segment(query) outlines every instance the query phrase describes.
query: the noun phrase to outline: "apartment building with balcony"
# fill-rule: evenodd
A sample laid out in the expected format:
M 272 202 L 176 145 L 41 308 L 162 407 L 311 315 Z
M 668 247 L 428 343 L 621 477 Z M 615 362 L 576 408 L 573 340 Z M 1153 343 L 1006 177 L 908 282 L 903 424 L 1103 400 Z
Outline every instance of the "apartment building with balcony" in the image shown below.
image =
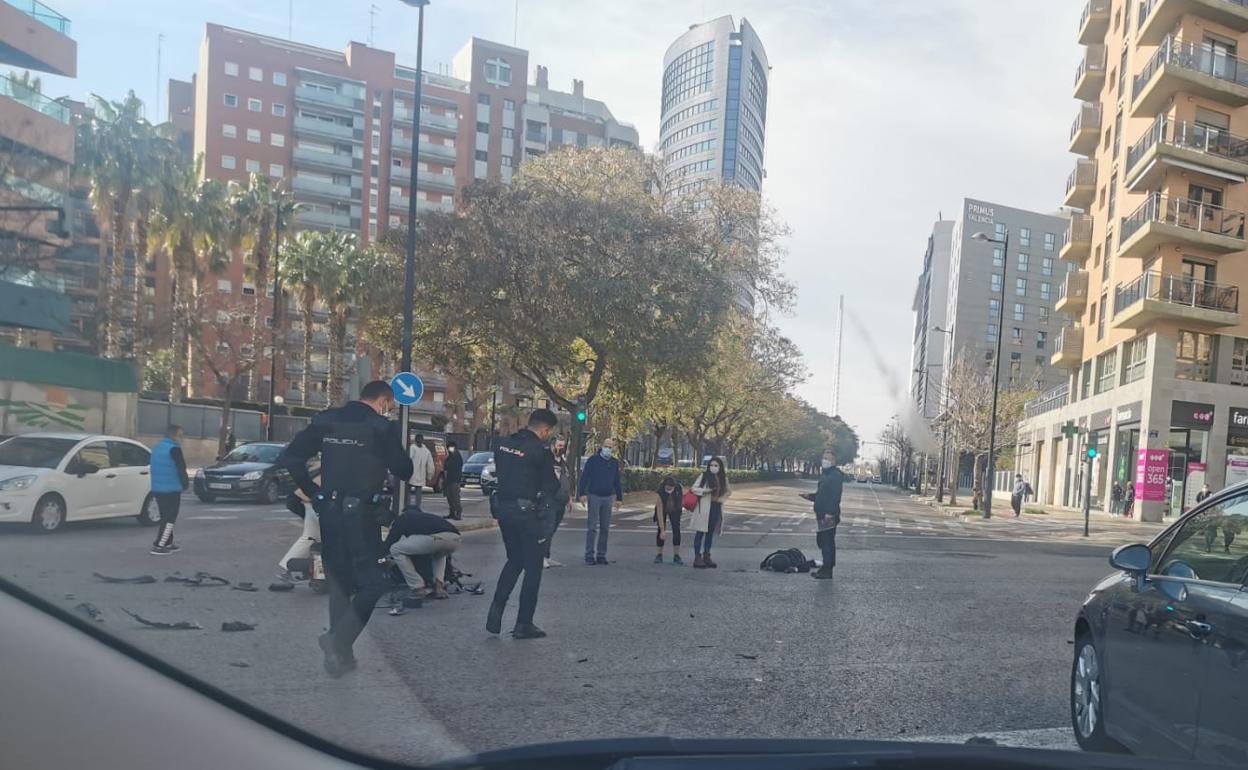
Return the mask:
M 42 92 L 39 75 L 45 73 L 75 78 L 77 69 L 77 43 L 70 35 L 71 21 L 50 7 L 34 0 L 0 0 L 0 65 L 6 65 L 0 80 L 0 268 L 0 326 L 6 339 L 15 339 L 20 324 L 22 343 L 50 350 L 59 349 L 76 336 L 64 284 L 57 272 L 57 252 L 66 246 L 66 196 L 74 157 L 75 131 L 70 108 L 64 101 L 50 98 Z
M 1084 50 L 1075 77 L 1074 96 L 1079 102 L 1068 148 L 1078 156 L 1066 188 L 1065 204 L 1076 207 L 1060 253 L 1074 268 L 1054 309 L 1067 320 L 1052 361 L 1066 371 L 1066 379 L 1027 407 L 1018 437 L 1017 469 L 1031 481 L 1041 503 L 1081 506 L 1087 482 L 1086 448 L 1099 450 L 1091 469 L 1090 506 L 1108 510 L 1113 484 L 1137 483 L 1136 509 L 1147 521 L 1177 515 L 1192 504 L 1203 480 L 1217 488 L 1243 478 L 1248 456 L 1248 324 L 1241 310 L 1240 289 L 1248 280 L 1244 218 L 1248 200 L 1248 63 L 1238 55 L 1248 43 L 1248 4 L 1239 0 L 1088 0 L 1075 33 Z
M 537 67 L 531 83 L 528 51 L 472 37 L 454 58 L 449 74 L 422 72 L 419 129 L 413 153 L 416 70 L 397 64 L 394 53 L 353 42 L 340 52 L 209 23 L 201 43 L 198 69 L 191 82 L 170 82 L 170 120 L 191 127 L 193 154 L 204 156 L 205 175 L 220 180 L 240 180 L 253 173 L 269 175 L 292 191 L 298 206 L 291 229 L 350 230 L 367 244 L 390 230 L 405 231 L 415 169 L 417 211 L 453 211 L 463 189 L 476 180 L 509 181 L 520 162 L 562 144 L 589 146 L 638 145 L 637 130 L 615 119 L 603 102 L 586 97 L 580 80 L 566 93 L 549 88 L 546 68 Z M 312 359 L 302 361 L 303 322 L 293 303 L 281 316 L 285 353 L 278 349 L 277 388 L 289 404 L 324 405 L 329 352 L 324 307 L 314 312 Z M 426 382 L 427 415 L 445 414 L 453 431 L 472 422 L 464 409 L 460 383 L 428 368 L 420 371 Z M 349 335 L 348 372 L 355 380 L 386 374 L 393 363 L 382 361 L 372 352 L 357 348 L 353 329 Z M 240 259 L 215 278 L 223 298 L 255 297 L 247 267 Z M 228 345 L 249 344 L 252 329 L 241 327 Z M 211 394 L 213 386 L 205 372 L 202 390 Z M 267 362 L 257 373 L 268 381 Z

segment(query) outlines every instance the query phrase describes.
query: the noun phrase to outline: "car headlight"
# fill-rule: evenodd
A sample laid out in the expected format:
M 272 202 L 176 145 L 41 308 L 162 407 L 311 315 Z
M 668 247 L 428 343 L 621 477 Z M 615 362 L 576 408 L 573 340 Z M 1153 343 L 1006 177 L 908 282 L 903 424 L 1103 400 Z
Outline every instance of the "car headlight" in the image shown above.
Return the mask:
M 253 481 L 261 479 L 263 476 L 263 471 L 253 471 L 248 473 L 247 473 L 241 477 L 241 480 L 246 481 Z
M 0 491 L 15 491 L 24 490 L 30 487 L 38 478 L 36 475 L 23 475 L 21 476 L 13 477 L 0 481 Z

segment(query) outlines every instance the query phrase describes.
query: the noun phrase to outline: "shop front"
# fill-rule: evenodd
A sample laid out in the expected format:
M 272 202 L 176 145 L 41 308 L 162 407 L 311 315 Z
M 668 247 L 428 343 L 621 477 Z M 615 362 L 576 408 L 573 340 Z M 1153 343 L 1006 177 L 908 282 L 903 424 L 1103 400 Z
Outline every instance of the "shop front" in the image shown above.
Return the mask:
M 1237 483 L 1248 481 L 1248 408 L 1236 407 L 1230 407 L 1228 425 L 1226 445 L 1226 452 L 1225 487 L 1229 487 Z
M 1116 486 L 1125 492 L 1129 484 L 1135 480 L 1137 472 L 1140 426 L 1143 410 L 1143 401 L 1137 401 L 1117 407 L 1114 411 L 1116 430 L 1114 451 L 1112 456 L 1113 468 L 1111 475 L 1111 487 Z
M 1109 459 L 1110 428 L 1113 412 L 1112 408 L 1091 414 L 1089 421 L 1089 432 L 1085 449 L 1095 447 L 1097 455 L 1091 464 L 1091 486 L 1090 507 L 1094 509 L 1104 508 L 1107 497 L 1107 478 L 1110 474 L 1103 471 Z
M 1194 504 L 1195 498 L 1205 479 L 1209 446 L 1209 435 L 1213 422 L 1215 407 L 1211 404 L 1177 401 L 1172 403 L 1170 428 L 1166 446 L 1169 451 L 1169 469 L 1165 499 L 1165 516 L 1179 516 Z

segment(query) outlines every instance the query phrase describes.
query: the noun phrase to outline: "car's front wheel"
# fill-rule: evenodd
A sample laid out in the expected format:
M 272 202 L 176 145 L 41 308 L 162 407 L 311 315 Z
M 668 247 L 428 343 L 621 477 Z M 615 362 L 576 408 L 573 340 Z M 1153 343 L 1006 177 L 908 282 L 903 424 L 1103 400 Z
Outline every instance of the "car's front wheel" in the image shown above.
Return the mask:
M 280 490 L 277 481 L 273 479 L 266 479 L 262 485 L 258 496 L 259 502 L 268 505 L 274 504 L 278 499 Z
M 149 493 L 144 500 L 140 512 L 137 516 L 137 519 L 140 524 L 146 526 L 157 526 L 160 522 L 160 517 L 159 508 L 155 501 L 153 496 Z
M 66 519 L 66 508 L 65 503 L 57 494 L 48 494 L 40 498 L 35 507 L 31 523 L 33 530 L 41 534 L 49 534 L 60 529 Z
M 211 503 L 215 501 L 215 496 L 203 491 L 196 489 L 195 494 L 200 501 L 204 503 Z
M 1111 752 L 1118 750 L 1118 744 L 1108 737 L 1105 730 L 1104 709 L 1103 666 L 1099 652 L 1090 633 L 1084 631 L 1076 639 L 1074 660 L 1072 666 L 1070 691 L 1071 717 L 1076 739 L 1080 747 L 1089 751 Z

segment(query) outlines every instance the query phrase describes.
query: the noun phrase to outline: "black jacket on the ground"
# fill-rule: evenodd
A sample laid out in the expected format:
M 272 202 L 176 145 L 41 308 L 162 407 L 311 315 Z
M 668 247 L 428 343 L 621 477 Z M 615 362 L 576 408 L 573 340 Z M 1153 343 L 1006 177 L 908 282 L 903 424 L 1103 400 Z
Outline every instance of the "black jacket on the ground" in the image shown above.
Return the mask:
M 455 452 L 448 452 L 444 461 L 444 483 L 452 483 L 457 484 L 462 482 L 462 469 L 464 464 L 464 460 L 462 454 L 457 448 Z
M 401 538 L 413 535 L 431 535 L 441 533 L 449 533 L 460 534 L 459 530 L 443 517 L 413 509 L 410 509 L 400 515 L 391 527 L 385 543 L 387 549 Z
M 819 480 L 814 502 L 814 509 L 817 516 L 822 517 L 831 516 L 839 518 L 841 511 L 841 501 L 843 489 L 843 475 L 837 467 L 831 467 L 824 470 Z

